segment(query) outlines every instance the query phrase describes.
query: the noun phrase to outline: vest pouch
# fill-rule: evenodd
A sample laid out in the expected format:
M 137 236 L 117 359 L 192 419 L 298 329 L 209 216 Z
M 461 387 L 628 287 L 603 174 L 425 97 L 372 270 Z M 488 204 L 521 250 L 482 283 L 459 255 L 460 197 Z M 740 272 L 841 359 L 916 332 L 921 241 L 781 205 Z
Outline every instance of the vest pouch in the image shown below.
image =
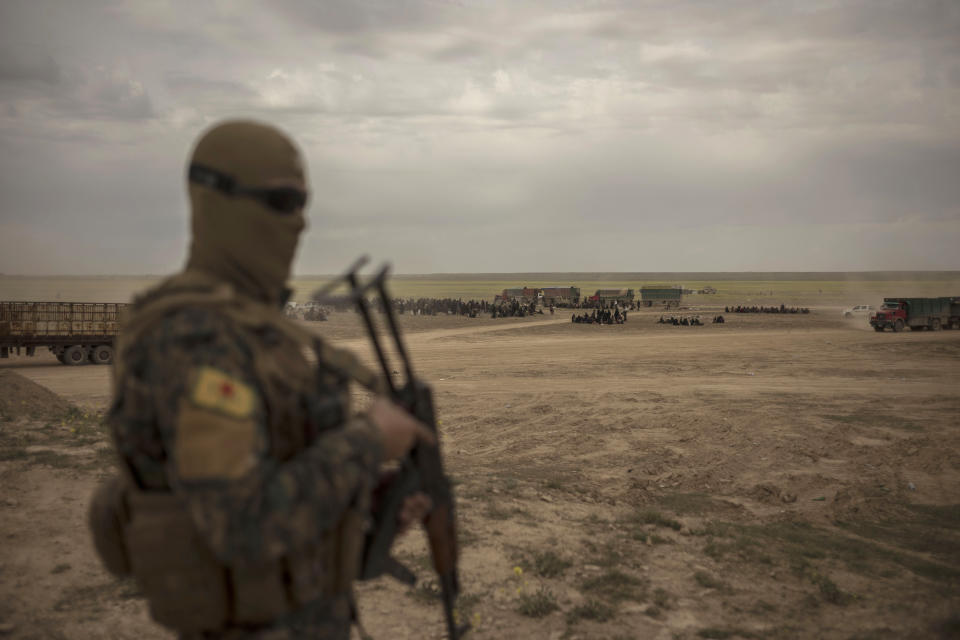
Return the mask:
M 292 611 L 283 562 L 274 560 L 260 565 L 252 566 L 241 566 L 235 565 L 230 567 L 230 578 L 233 595 L 233 609 L 231 619 L 232 623 L 253 626 L 265 625 Z
M 348 508 L 345 512 L 342 519 L 335 530 L 335 538 L 330 548 L 334 551 L 334 555 L 329 565 L 333 573 L 332 580 L 332 586 L 335 593 L 346 592 L 359 575 L 365 538 L 364 529 L 365 520 L 361 513 L 352 508 Z
M 148 601 L 151 615 L 156 622 L 181 632 L 195 632 L 220 629 L 226 625 L 230 612 L 226 570 L 200 538 L 186 509 L 172 493 L 150 493 L 131 490 L 127 498 L 132 517 L 124 530 L 133 575 Z
M 105 568 L 115 577 L 122 578 L 129 576 L 131 572 L 129 557 L 124 538 L 124 523 L 127 517 L 124 499 L 124 482 L 120 477 L 115 476 L 99 486 L 94 494 L 89 507 L 88 520 L 95 549 Z
M 317 543 L 301 547 L 285 559 L 291 598 L 296 605 L 301 606 L 321 598 L 328 598 L 348 593 L 359 572 L 363 542 L 363 517 L 358 511 L 348 508 L 338 524 L 324 535 Z
M 289 578 L 290 595 L 294 603 L 299 607 L 323 597 L 327 597 L 334 593 L 332 581 L 332 575 L 329 564 L 332 550 L 326 538 L 313 544 L 302 546 L 294 551 L 285 561 Z

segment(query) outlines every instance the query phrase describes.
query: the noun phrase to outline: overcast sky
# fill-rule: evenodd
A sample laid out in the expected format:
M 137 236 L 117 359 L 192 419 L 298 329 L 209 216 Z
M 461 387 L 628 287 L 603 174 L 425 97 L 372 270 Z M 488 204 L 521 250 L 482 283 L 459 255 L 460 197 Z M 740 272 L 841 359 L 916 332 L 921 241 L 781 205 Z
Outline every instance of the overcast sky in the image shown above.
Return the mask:
M 253 117 L 277 124 L 295 136 L 305 152 L 311 176 L 310 228 L 297 258 L 297 274 L 336 273 L 361 252 L 392 262 L 400 273 L 459 272 L 960 269 L 960 1 L 691 1 L 343 0 L 205 1 L 1 0 L 0 25 L 0 274 L 161 274 L 180 268 L 186 254 L 188 214 L 183 175 L 191 144 L 206 126 L 225 117 Z

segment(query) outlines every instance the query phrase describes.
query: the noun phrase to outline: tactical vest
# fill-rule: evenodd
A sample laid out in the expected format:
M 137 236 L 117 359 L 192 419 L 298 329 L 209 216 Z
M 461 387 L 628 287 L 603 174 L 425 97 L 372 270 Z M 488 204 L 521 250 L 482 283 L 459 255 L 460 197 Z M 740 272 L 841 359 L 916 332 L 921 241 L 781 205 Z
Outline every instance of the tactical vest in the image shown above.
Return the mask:
M 127 461 L 121 459 L 122 476 L 102 485 L 91 502 L 90 521 L 95 545 L 106 568 L 117 576 L 133 575 L 148 601 L 152 617 L 159 623 L 183 633 L 243 626 L 263 626 L 317 599 L 347 593 L 359 569 L 368 503 L 355 504 L 321 539 L 293 550 L 281 558 L 261 563 L 227 566 L 217 559 L 202 538 L 180 497 L 173 491 L 148 490 L 138 485 Z M 163 318 L 185 308 L 208 307 L 231 321 L 253 353 L 254 369 L 267 409 L 271 456 L 283 462 L 307 448 L 319 433 L 349 419 L 348 381 L 353 379 L 376 391 L 383 389 L 381 380 L 348 352 L 327 345 L 313 334 L 283 317 L 279 310 L 235 294 L 229 285 L 192 271 L 171 278 L 134 304 L 132 315 L 125 319 L 116 352 L 112 419 L 123 419 L 123 411 L 115 411 L 131 372 L 126 358 L 141 336 Z

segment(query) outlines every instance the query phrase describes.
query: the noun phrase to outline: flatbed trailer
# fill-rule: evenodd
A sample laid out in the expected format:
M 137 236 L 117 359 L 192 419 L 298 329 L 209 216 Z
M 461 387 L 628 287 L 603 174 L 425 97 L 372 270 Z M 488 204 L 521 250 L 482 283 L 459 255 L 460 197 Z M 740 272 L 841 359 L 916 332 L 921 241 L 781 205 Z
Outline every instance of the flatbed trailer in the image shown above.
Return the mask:
M 72 365 L 93 364 L 110 364 L 113 360 L 114 342 L 119 331 L 121 315 L 127 305 L 119 303 L 37 302 L 0 302 L 0 358 L 7 358 L 11 354 L 35 355 L 37 348 L 47 348 L 62 363 Z

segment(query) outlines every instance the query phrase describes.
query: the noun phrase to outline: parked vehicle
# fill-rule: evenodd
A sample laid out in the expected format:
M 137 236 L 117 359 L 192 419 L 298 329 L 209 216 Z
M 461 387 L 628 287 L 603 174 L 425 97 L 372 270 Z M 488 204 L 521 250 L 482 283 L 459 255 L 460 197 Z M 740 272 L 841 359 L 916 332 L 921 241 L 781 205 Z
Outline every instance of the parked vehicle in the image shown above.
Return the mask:
M 908 327 L 912 330 L 934 330 L 955 328 L 960 329 L 960 297 L 940 297 L 936 298 L 885 298 L 882 307 L 870 317 L 870 323 L 878 333 L 888 328 L 896 332 Z
M 644 306 L 649 307 L 656 305 L 662 304 L 667 307 L 678 307 L 682 301 L 683 287 L 679 285 L 673 286 L 664 286 L 645 286 L 641 287 L 641 300 Z
M 868 316 L 872 314 L 874 310 L 874 305 L 856 305 L 854 306 L 843 310 L 842 317 L 848 319 L 858 316 Z
M 7 358 L 12 353 L 20 354 L 22 350 L 27 356 L 34 356 L 37 348 L 46 348 L 55 355 L 61 363 L 75 365 L 90 363 L 108 364 L 113 361 L 115 339 L 119 330 L 121 312 L 128 305 L 113 303 L 30 302 L 0 302 L 0 358 Z

